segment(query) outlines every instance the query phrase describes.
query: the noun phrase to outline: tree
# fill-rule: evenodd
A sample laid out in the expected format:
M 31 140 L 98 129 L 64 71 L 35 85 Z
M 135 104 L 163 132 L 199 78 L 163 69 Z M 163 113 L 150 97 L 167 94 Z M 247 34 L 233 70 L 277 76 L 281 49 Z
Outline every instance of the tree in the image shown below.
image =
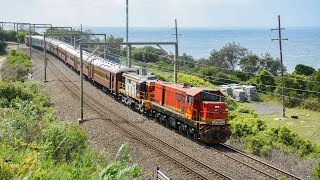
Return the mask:
M 234 71 L 238 63 L 239 59 L 247 54 L 248 54 L 248 49 L 245 48 L 233 42 L 234 43 L 229 43 L 224 46 L 218 51 L 214 49 L 210 54 L 209 60 L 211 65 L 222 68 L 222 71 L 227 72 Z
M 0 40 L 5 41 L 16 41 L 16 36 L 17 32 L 13 30 L 0 30 Z
M 285 105 L 288 107 L 296 107 L 301 105 L 301 99 L 307 98 L 309 97 L 309 93 L 301 90 L 306 90 L 306 88 L 308 77 L 304 75 L 300 75 L 294 74 L 285 73 L 284 76 L 285 92 L 286 97 L 285 98 Z M 277 91 L 276 89 L 277 94 L 281 94 L 282 92 L 282 82 L 280 76 L 277 80 L 276 85 L 277 83 Z
M 184 62 L 186 66 L 186 67 L 190 68 L 194 68 L 195 66 L 195 60 L 192 56 L 185 53 L 183 53 L 182 56 L 179 57 L 179 60 L 180 70 L 183 70 L 184 66 Z
M 123 52 L 121 52 L 122 50 L 121 51 L 121 46 L 119 45 L 106 45 L 106 55 L 110 60 L 118 62 L 119 60 L 119 58 Z M 123 42 L 123 38 L 112 36 L 114 35 L 111 35 L 107 37 L 106 41 L 112 43 L 118 43 Z M 125 54 L 125 51 L 124 52 Z
M 281 63 L 279 59 L 274 59 L 269 53 L 265 53 L 267 54 L 262 55 L 260 65 L 261 63 L 261 68 L 264 69 L 268 70 L 270 72 L 274 75 L 279 75 L 281 72 Z M 286 71 L 286 67 L 285 66 L 283 67 L 284 71 Z
M 307 86 L 307 88 L 308 90 L 320 92 L 320 69 L 316 70 L 318 71 L 314 71 L 314 72 L 309 79 L 311 81 L 308 81 Z M 312 95 L 316 97 L 317 97 L 320 95 L 316 93 L 309 93 Z
M 241 58 L 239 63 L 240 67 L 243 72 L 247 72 L 253 74 L 261 70 L 261 60 L 257 55 L 253 54 L 249 54 Z
M 311 76 L 315 71 L 316 70 L 312 67 L 306 65 L 300 64 L 298 64 L 295 68 L 294 74 L 295 73 L 301 75 Z
M 257 85 L 257 88 L 263 91 L 266 91 L 273 92 L 275 88 L 276 82 L 275 78 L 272 73 L 265 69 L 262 69 L 253 80 L 253 83 Z
M 0 40 L 0 55 L 3 54 L 5 54 L 5 50 L 7 46 L 8 45 L 4 42 Z

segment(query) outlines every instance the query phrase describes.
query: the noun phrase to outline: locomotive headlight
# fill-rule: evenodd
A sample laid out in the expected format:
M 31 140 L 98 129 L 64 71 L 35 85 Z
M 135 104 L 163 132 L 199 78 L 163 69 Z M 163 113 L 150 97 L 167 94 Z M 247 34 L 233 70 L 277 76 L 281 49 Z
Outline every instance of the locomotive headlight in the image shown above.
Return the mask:
M 219 106 L 215 106 L 216 109 L 219 109 L 221 107 Z

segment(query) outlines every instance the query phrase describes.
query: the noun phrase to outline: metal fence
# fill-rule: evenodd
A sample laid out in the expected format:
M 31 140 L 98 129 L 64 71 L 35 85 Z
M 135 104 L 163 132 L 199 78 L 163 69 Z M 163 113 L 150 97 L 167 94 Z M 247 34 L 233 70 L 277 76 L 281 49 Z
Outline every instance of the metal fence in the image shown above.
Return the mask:
M 157 167 L 156 180 L 170 180 L 170 178 L 168 178 L 165 174 L 161 172 L 159 167 Z

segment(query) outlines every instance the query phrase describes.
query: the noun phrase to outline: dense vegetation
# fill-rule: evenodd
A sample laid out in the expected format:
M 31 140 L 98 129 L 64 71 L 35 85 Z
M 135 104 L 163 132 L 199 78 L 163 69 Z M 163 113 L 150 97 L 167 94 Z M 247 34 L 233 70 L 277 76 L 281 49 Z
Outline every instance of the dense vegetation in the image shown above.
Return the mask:
M 31 62 L 28 56 L 19 51 L 11 50 L 8 57 L 5 67 L 11 70 L 14 78 L 10 78 L 10 81 L 21 81 L 19 82 L 0 82 L 0 175 L 0 179 L 101 179 L 134 179 L 139 178 L 142 174 L 142 169 L 135 164 L 131 164 L 131 158 L 128 152 L 128 143 L 121 146 L 114 159 L 111 154 L 101 154 L 97 153 L 88 145 L 86 132 L 76 124 L 57 121 L 53 108 L 49 106 L 49 100 L 47 95 L 40 92 L 40 84 L 28 81 L 22 82 L 26 79 L 23 75 L 28 72 Z M 24 69 L 23 74 L 19 69 Z
M 0 40 L 4 41 L 17 42 L 17 37 L 20 43 L 23 43 L 24 41 L 24 37 L 29 34 L 30 31 L 19 31 L 18 33 L 14 30 L 0 30 Z
M 27 78 L 28 73 L 31 67 L 31 61 L 29 57 L 24 53 L 23 52 L 12 49 L 10 51 L 6 61 L 2 66 L 2 67 L 0 70 L 2 80 L 7 81 L 25 81 Z
M 0 154 L 0 179 L 62 179 L 130 179 L 139 177 L 143 171 L 136 165 L 131 163 L 131 159 L 127 152 L 128 148 L 127 144 L 123 145 L 116 156 L 115 160 L 111 160 L 110 154 L 102 155 L 97 153 L 87 144 L 87 134 L 78 125 L 57 121 L 53 109 L 49 105 L 47 96 L 39 91 L 39 85 L 31 82 L 19 83 L 8 83 L 0 82 L 0 145 L 1 149 Z
M 5 42 L 0 40 L 0 55 L 2 55 L 6 53 L 5 49 L 6 49 L 7 46 Z

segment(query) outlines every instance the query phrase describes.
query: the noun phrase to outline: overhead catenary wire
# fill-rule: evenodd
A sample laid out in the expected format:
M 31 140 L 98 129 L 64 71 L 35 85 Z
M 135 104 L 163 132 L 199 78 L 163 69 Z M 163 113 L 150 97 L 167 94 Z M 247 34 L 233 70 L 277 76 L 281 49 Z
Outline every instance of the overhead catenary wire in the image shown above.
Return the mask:
M 218 67 L 214 66 L 205 64 L 199 63 L 188 61 L 185 62 L 188 63 L 196 65 L 200 65 L 203 66 L 216 68 L 221 70 L 232 71 L 234 70 L 226 68 Z M 133 52 L 132 55 L 136 54 L 137 53 L 142 52 L 155 55 L 160 57 L 164 57 L 164 58 L 168 59 L 168 57 L 163 55 L 156 54 L 151 52 L 146 52 L 148 51 L 144 50 L 142 48 L 137 51 Z M 290 79 L 303 81 L 308 82 L 320 83 L 320 81 L 316 81 L 304 79 L 299 79 L 291 77 L 285 77 L 285 76 L 282 78 L 286 79 Z M 240 71 L 246 74 L 257 75 L 257 73 L 255 73 L 244 71 Z M 264 75 L 262 76 L 271 77 L 276 77 L 278 76 L 270 75 Z M 179 58 L 180 60 L 180 57 Z
M 245 81 L 238 80 L 225 78 L 219 77 L 214 77 L 201 74 L 197 73 L 192 73 L 192 74 L 203 77 L 208 77 L 217 79 L 221 79 L 234 82 L 241 83 L 248 83 Z M 300 89 L 294 88 L 284 87 L 284 89 L 297 91 L 302 92 L 306 92 L 320 94 L 320 92 L 318 91 L 314 91 L 310 90 Z M 275 88 L 279 88 L 282 86 L 277 86 L 262 84 L 252 83 L 250 83 L 258 86 L 262 86 Z M 129 59 L 134 60 L 140 62 L 142 62 L 135 59 L 131 58 Z M 295 80 L 303 81 L 303 79 L 297 79 Z M 211 78 L 210 80 L 212 80 Z
M 218 79 L 222 79 L 234 82 L 242 83 L 246 83 L 246 81 L 244 81 L 232 79 L 217 77 L 207 76 L 202 74 L 194 73 L 192 74 L 197 74 L 198 76 L 207 77 Z M 284 87 L 284 89 L 292 90 L 297 91 L 304 92 L 315 93 L 320 94 L 320 92 L 316 91 L 301 89 L 294 88 Z M 259 86 L 263 86 L 276 88 L 280 88 L 280 86 L 276 86 L 270 85 L 261 84 L 251 83 Z M 297 79 L 295 80 L 303 81 L 303 79 Z M 133 60 L 138 61 L 138 60 L 131 58 L 129 58 Z
M 284 95 L 284 97 L 288 97 L 288 98 L 300 100 L 313 103 L 320 104 L 320 102 L 312 101 L 305 99 L 295 97 Z M 258 92 L 267 93 L 279 96 L 281 96 L 283 95 L 267 91 L 257 90 Z M 216 81 L 218 80 L 213 80 L 209 78 L 202 78 L 205 80 L 217 82 L 224 83 L 226 82 Z M 167 70 L 167 72 L 171 72 L 174 70 L 163 68 L 163 67 L 161 68 Z M 270 86 L 268 85 L 263 85 L 266 86 Z M 206 76 L 209 77 L 211 76 Z M 263 84 L 258 84 L 261 85 Z
M 320 94 L 320 92 L 316 91 L 312 91 L 303 89 L 289 88 L 285 87 L 285 89 L 293 90 L 303 92 L 307 92 Z M 241 81 L 232 79 L 222 78 L 217 77 L 214 77 L 213 78 L 217 79 L 221 79 L 228 80 L 233 82 L 237 82 L 242 83 L 240 82 L 244 82 L 246 81 Z M 274 87 L 276 88 L 280 86 L 276 86 L 261 84 L 256 84 L 254 85 L 261 86 L 270 87 Z M 201 75 L 203 74 L 192 73 L 195 74 L 199 76 L 206 77 L 210 77 L 209 81 L 210 80 L 212 81 L 214 79 L 210 79 L 212 78 L 211 76 Z M 116 48 L 109 47 L 108 48 L 114 49 Z M 137 61 L 139 60 L 136 60 L 131 58 L 130 59 Z M 297 79 L 302 81 L 304 80 L 301 79 Z M 166 58 L 169 58 L 165 56 L 163 56 Z M 159 54 L 154 54 L 156 55 L 157 55 Z M 90 49 L 85 49 L 88 50 Z M 115 49 L 118 50 L 120 49 Z M 148 53 L 150 52 L 145 52 Z M 153 54 L 155 53 L 151 53 Z
M 186 61 L 186 63 L 190 63 L 191 64 L 209 67 L 217 68 L 217 69 L 229 71 L 233 71 L 232 69 L 220 67 L 213 66 L 205 64 L 199 63 L 188 61 Z M 155 54 L 157 53 L 147 52 L 147 51 L 142 49 L 141 47 L 139 50 L 135 50 L 132 54 L 133 55 L 137 53 L 142 52 L 149 54 L 151 54 L 168 59 L 168 57 L 163 55 Z M 298 79 L 291 77 L 282 77 L 285 79 L 290 79 L 303 81 L 307 82 L 311 82 L 318 83 L 320 84 L 320 81 L 316 81 L 304 79 Z M 241 71 L 241 72 L 246 74 L 257 75 L 257 73 L 254 73 L 245 71 Z M 270 75 L 264 75 L 262 76 L 271 77 L 276 77 L 278 76 Z M 116 48 L 108 47 L 106 48 L 114 49 Z M 131 57 L 130 59 L 132 59 Z

